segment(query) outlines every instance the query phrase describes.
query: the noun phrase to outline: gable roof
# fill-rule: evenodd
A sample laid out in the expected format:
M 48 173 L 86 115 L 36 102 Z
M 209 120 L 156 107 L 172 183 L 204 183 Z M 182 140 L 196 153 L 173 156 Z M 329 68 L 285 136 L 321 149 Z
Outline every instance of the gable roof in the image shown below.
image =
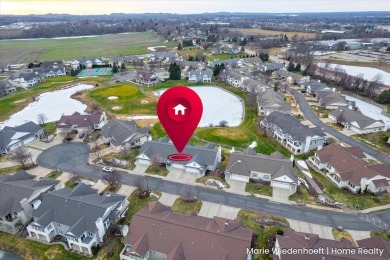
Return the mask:
M 341 104 L 344 106 L 348 106 L 349 102 L 346 98 L 338 93 L 328 90 L 326 91 L 321 91 L 317 94 L 317 98 L 319 99 L 320 106 L 326 106 L 336 104 Z
M 390 241 L 387 241 L 383 239 L 384 238 L 377 236 L 379 237 L 374 237 L 360 240 L 356 241 L 359 246 L 362 247 L 370 249 L 374 249 L 377 248 L 382 249 L 384 250 L 382 256 L 387 259 L 390 259 Z
M 19 212 L 22 208 L 20 203 L 24 198 L 29 199 L 31 195 L 38 190 L 44 189 L 45 187 L 48 189 L 57 185 L 60 181 L 49 179 L 44 179 L 38 181 L 34 180 L 36 176 L 29 174 L 25 171 L 20 171 L 12 175 L 8 175 L 0 176 L 0 216 L 4 216 L 10 212 Z
M 293 140 L 297 140 L 301 142 L 306 142 L 306 137 L 311 136 L 311 137 L 318 136 L 324 137 L 325 135 L 323 131 L 320 127 L 309 128 L 308 126 L 302 125 L 298 119 L 290 115 L 284 114 L 277 111 L 273 112 L 264 118 L 267 123 L 272 123 L 281 129 L 283 133 L 288 134 L 292 137 Z
M 329 116 L 330 115 L 336 118 L 338 122 L 345 122 L 350 124 L 356 122 L 356 123 L 360 129 L 363 129 L 377 122 L 384 124 L 382 120 L 376 120 L 367 116 L 363 115 L 360 111 L 356 111 L 345 108 L 339 108 L 329 113 Z
M 291 110 L 291 106 L 286 100 L 285 102 L 285 97 L 283 93 L 276 91 L 272 89 L 268 89 L 266 90 L 258 93 L 258 100 L 259 106 L 263 106 L 263 107 L 279 109 L 287 110 L 287 111 Z
M 111 193 L 105 193 L 102 195 L 98 195 L 96 190 L 91 188 L 86 185 L 81 183 L 72 189 L 68 188 L 65 188 L 46 194 L 45 195 L 40 206 L 33 211 L 34 222 L 30 225 L 38 225 L 45 228 L 50 223 L 55 222 L 69 227 L 65 233 L 69 235 L 73 235 L 78 238 L 80 236 L 86 231 L 94 233 L 97 227 L 95 222 L 100 218 L 103 218 L 108 208 L 117 205 L 126 198 L 123 196 Z
M 272 71 L 279 70 L 285 67 L 286 66 L 282 63 L 264 63 L 260 65 L 259 68 L 263 68 L 266 71 Z
M 0 132 L 0 153 L 2 149 L 3 150 L 6 150 L 8 146 L 18 142 L 21 141 L 25 140 L 32 137 L 33 136 L 38 132 L 42 130 L 42 128 L 38 125 L 31 121 L 30 121 L 26 123 L 18 126 L 12 127 L 6 126 L 4 127 L 2 132 Z
M 111 143 L 115 146 L 121 145 L 126 142 L 131 142 L 131 140 L 140 138 L 144 136 L 147 136 L 149 132 L 149 128 L 142 128 L 138 129 L 134 120 L 130 121 L 126 121 L 115 119 L 117 120 L 112 120 L 107 123 L 102 129 L 101 134 L 104 138 L 109 139 Z
M 316 152 L 318 157 L 322 163 L 327 163 L 333 167 L 339 174 L 342 180 L 345 181 L 349 180 L 356 185 L 360 185 L 361 179 L 364 178 L 370 179 L 376 176 L 382 175 L 377 173 L 368 167 L 368 163 L 362 159 L 354 155 L 356 151 L 353 154 L 349 148 L 344 148 L 336 144 L 331 144 L 324 147 L 320 150 Z M 356 147 L 354 150 L 361 149 Z
M 188 72 L 189 79 L 190 78 L 192 77 L 195 76 L 197 81 L 201 81 L 206 75 L 206 77 L 211 79 L 212 75 L 213 74 L 211 70 L 207 69 L 209 70 L 198 71 L 196 70 L 192 70 Z
M 292 163 L 289 159 L 281 158 L 280 154 L 275 153 L 270 156 L 262 154 L 257 154 L 251 149 L 247 149 L 243 153 L 235 152 L 231 153 L 228 164 L 226 168 L 225 172 L 232 174 L 245 176 L 250 177 L 252 172 L 259 172 L 269 174 L 271 174 L 273 179 L 283 176 L 289 177 L 293 182 L 298 183 L 298 179 L 297 174 L 292 165 Z
M 190 163 L 195 163 L 201 166 L 202 170 L 207 170 L 207 166 L 212 166 L 216 162 L 218 150 L 212 146 L 208 144 L 204 146 L 194 146 L 188 145 L 184 148 L 183 153 L 191 155 L 193 157 L 187 161 L 176 161 L 175 164 L 181 164 L 186 165 Z M 143 154 L 149 158 L 154 155 L 157 154 L 161 155 L 165 160 L 169 155 L 177 153 L 177 151 L 173 144 L 165 139 L 160 139 L 160 141 L 148 141 L 143 144 L 140 151 L 140 155 Z
M 301 84 L 301 86 L 305 87 L 306 90 L 309 86 L 312 92 L 314 92 L 325 89 L 329 88 L 328 86 L 318 81 L 312 80 L 308 81 L 310 82 L 305 82 Z
M 100 121 L 104 113 L 100 112 L 96 112 L 92 114 L 87 114 L 83 115 L 78 112 L 76 112 L 71 115 L 62 115 L 60 119 L 57 123 L 57 127 L 60 128 L 68 128 L 74 125 L 77 125 L 77 127 L 89 127 L 93 128 L 94 126 L 95 125 L 100 124 Z
M 133 245 L 129 251 L 139 255 L 144 255 L 150 250 L 162 253 L 167 255 L 167 259 L 176 260 L 219 259 L 223 259 L 227 253 L 233 259 L 246 259 L 246 248 L 250 248 L 253 231 L 243 228 L 243 222 L 240 220 L 230 220 L 218 217 L 210 218 L 202 217 L 195 214 L 185 215 L 177 213 L 171 212 L 169 207 L 157 212 L 150 211 L 149 207 L 154 206 L 161 203 L 157 201 L 149 204 L 134 215 L 131 222 L 128 234 L 124 239 L 124 243 Z

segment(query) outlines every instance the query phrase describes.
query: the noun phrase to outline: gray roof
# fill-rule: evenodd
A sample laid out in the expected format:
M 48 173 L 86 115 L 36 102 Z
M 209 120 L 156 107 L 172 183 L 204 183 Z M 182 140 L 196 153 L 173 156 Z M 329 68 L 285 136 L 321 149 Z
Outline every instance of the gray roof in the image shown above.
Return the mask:
M 212 71 L 208 69 L 208 70 L 199 71 L 195 70 L 192 70 L 188 72 L 188 76 L 191 77 L 195 76 L 197 80 L 198 81 L 202 81 L 204 77 L 205 76 L 209 78 L 211 78 L 213 74 L 213 72 Z
M 346 101 L 346 98 L 338 93 L 329 90 L 327 91 L 319 91 L 317 95 L 317 97 L 319 100 L 320 106 L 327 107 L 325 106 L 331 105 L 335 103 L 343 103 L 346 107 L 349 103 L 347 99 Z
M 274 77 L 281 78 L 287 78 L 291 76 L 292 77 L 294 81 L 298 81 L 304 77 L 302 76 L 297 74 L 289 71 L 283 70 L 277 70 L 272 73 L 272 74 L 276 76 Z
M 215 60 L 210 62 L 209 65 L 209 66 L 214 67 L 216 65 L 220 64 L 224 64 L 226 66 L 232 66 L 236 64 L 237 64 L 237 62 L 241 59 L 235 58 L 234 59 L 222 60 Z
M 33 136 L 37 133 L 43 129 L 38 125 L 31 121 L 24 124 L 14 127 L 5 126 L 2 132 L 0 132 L 0 153 L 5 150 L 7 149 L 8 145 L 10 145 L 13 140 L 17 142 L 22 141 L 29 138 Z M 16 139 L 14 139 L 14 136 L 18 133 L 23 133 L 23 135 L 18 135 Z
M 286 175 L 296 183 L 297 183 L 298 179 L 297 174 L 293 167 L 292 163 L 289 159 L 281 158 L 280 153 L 276 154 L 273 154 L 270 156 L 262 154 L 256 154 L 252 149 L 248 149 L 242 153 L 235 152 L 230 154 L 230 158 L 226 170 L 227 173 L 245 176 L 250 177 L 251 172 L 253 171 L 271 174 L 273 179 Z
M 345 108 L 339 108 L 329 113 L 329 115 L 334 116 L 337 120 L 337 122 L 345 122 L 349 123 L 356 122 L 361 129 L 362 129 L 373 124 L 374 123 L 379 122 L 383 123 L 383 121 L 381 120 L 376 120 L 364 115 L 359 111 L 349 110 L 351 109 Z
M 178 57 L 178 54 L 177 53 L 169 52 L 155 52 L 157 53 L 153 53 L 152 56 L 158 59 L 162 59 L 171 58 L 173 57 L 174 58 Z
M 107 210 L 108 209 L 113 206 L 117 207 L 121 201 L 125 200 L 125 196 L 110 193 L 106 193 L 102 195 L 97 195 L 97 190 L 91 188 L 86 185 L 81 183 L 72 189 L 69 188 L 65 188 L 46 194 L 45 195 L 40 206 L 33 211 L 34 222 L 31 225 L 38 225 L 42 227 L 46 227 L 53 222 L 61 224 L 70 227 L 64 234 L 73 235 L 78 238 L 80 236 L 86 231 L 91 232 L 95 232 L 97 228 L 95 223 L 98 218 L 103 218 Z
M 307 136 L 326 136 L 320 127 L 309 128 L 308 126 L 302 125 L 298 119 L 290 115 L 285 114 L 275 111 L 270 114 L 264 119 L 267 123 L 271 123 L 275 125 L 281 129 L 285 133 L 290 135 L 294 140 L 298 140 L 305 143 Z
M 284 94 L 280 92 L 276 91 L 272 89 L 267 89 L 266 91 L 260 92 L 258 94 L 258 101 L 259 105 L 264 107 L 271 108 L 287 110 L 287 111 L 291 110 L 291 105 L 287 102 L 285 100 Z
M 187 145 L 184 149 L 182 153 L 192 155 L 192 160 L 180 162 L 178 161 L 174 163 L 185 165 L 192 162 L 195 162 L 201 166 L 205 171 L 207 168 L 207 166 L 213 166 L 217 158 L 217 154 L 218 150 L 214 148 L 214 144 L 207 144 L 201 147 Z M 144 154 L 149 158 L 154 155 L 157 154 L 161 155 L 166 160 L 168 156 L 172 154 L 176 154 L 177 150 L 171 142 L 168 142 L 169 139 L 163 138 L 158 141 L 148 141 L 144 143 L 141 148 L 140 154 Z
M 281 69 L 285 67 L 286 66 L 282 63 L 264 63 L 259 66 L 259 68 L 263 68 L 266 71 L 273 71 Z
M 20 171 L 12 175 L 8 175 L 0 176 L 0 216 L 3 216 L 11 212 L 19 212 L 22 208 L 20 203 L 24 198 L 29 199 L 32 194 L 36 191 L 41 189 L 45 187 L 48 189 L 55 186 L 60 181 L 50 179 L 34 180 L 36 176 L 29 174 L 24 171 Z
M 102 130 L 101 134 L 104 138 L 109 139 L 112 144 L 116 146 L 121 145 L 126 142 L 131 142 L 131 140 L 137 139 L 148 135 L 150 129 L 146 128 L 142 128 L 138 129 L 134 120 L 130 121 L 116 120 L 112 120 L 105 125 Z
M 311 80 L 311 81 L 303 83 L 300 85 L 303 86 L 306 90 L 310 85 L 310 89 L 312 92 L 316 92 L 324 89 L 329 88 L 328 86 L 320 82 L 313 80 Z

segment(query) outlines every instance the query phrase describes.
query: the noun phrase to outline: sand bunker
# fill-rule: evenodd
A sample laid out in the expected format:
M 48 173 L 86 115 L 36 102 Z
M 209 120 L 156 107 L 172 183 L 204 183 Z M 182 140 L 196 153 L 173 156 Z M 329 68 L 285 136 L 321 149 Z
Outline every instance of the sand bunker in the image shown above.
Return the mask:
M 20 100 L 15 101 L 12 103 L 18 104 L 16 103 L 21 103 L 25 101 L 26 101 L 26 99 L 22 99 Z
M 114 110 L 121 110 L 123 108 L 119 106 L 116 106 L 111 108 Z
M 144 99 L 142 101 L 141 99 L 141 104 L 148 104 L 150 102 L 148 100 Z
M 119 98 L 116 96 L 109 96 L 108 99 L 111 100 L 115 100 Z

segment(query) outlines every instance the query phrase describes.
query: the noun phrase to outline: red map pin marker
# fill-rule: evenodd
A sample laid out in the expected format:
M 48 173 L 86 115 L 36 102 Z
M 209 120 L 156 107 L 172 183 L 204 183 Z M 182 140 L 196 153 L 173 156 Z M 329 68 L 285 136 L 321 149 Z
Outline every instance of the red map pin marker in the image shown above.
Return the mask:
M 181 86 L 176 86 L 165 91 L 161 96 L 157 104 L 157 114 L 160 121 L 174 145 L 177 151 L 181 153 L 185 147 L 199 123 L 203 112 L 203 107 L 201 99 L 196 92 L 187 87 Z

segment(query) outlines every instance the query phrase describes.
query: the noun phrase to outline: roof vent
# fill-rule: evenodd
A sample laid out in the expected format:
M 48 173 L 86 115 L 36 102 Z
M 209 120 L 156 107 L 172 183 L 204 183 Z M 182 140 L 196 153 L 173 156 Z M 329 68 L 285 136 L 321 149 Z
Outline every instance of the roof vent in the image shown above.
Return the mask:
M 241 160 L 236 161 L 239 163 L 241 163 Z
M 110 197 L 111 195 L 111 193 L 108 193 L 107 192 L 106 197 Z
M 230 224 L 227 222 L 223 223 L 227 226 Z

